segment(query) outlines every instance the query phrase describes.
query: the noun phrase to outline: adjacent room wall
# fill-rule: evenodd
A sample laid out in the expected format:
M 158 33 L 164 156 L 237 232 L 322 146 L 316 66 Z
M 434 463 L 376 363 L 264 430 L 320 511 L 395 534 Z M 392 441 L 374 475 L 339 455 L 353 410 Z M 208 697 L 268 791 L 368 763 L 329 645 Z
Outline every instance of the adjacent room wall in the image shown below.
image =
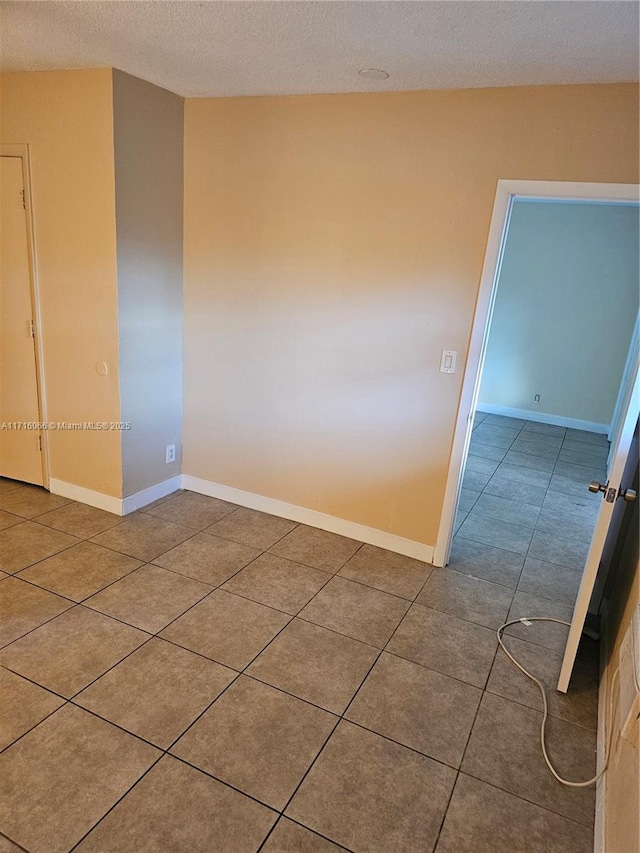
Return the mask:
M 428 544 L 436 541 L 462 376 L 497 179 L 638 182 L 638 91 L 632 84 L 351 95 L 187 100 L 185 130 L 185 404 L 184 473 L 317 510 Z M 452 376 L 438 372 L 442 348 L 459 351 L 458 372 Z
M 29 143 L 36 256 L 42 318 L 41 332 L 44 350 L 44 374 L 48 421 L 74 423 L 119 421 L 117 298 L 112 83 L 110 69 L 9 73 L 0 76 L 1 143 Z M 50 472 L 53 478 L 115 497 L 121 497 L 122 477 L 120 434 L 116 431 L 56 431 L 48 431 Z M 107 376 L 97 372 L 101 363 L 107 364 Z
M 504 407 L 606 425 L 610 425 L 638 308 L 639 288 L 639 206 L 515 201 L 513 208 L 501 271 L 479 397 L 479 407 Z M 536 394 L 540 395 L 539 405 L 533 401 Z
M 182 283 L 183 171 L 183 99 L 165 90 L 114 69 L 113 74 L 115 169 L 121 415 L 122 421 L 131 423 L 131 429 L 123 432 L 123 495 L 127 496 L 179 473 L 182 423 Z M 166 465 L 166 445 L 176 445 L 176 461 Z

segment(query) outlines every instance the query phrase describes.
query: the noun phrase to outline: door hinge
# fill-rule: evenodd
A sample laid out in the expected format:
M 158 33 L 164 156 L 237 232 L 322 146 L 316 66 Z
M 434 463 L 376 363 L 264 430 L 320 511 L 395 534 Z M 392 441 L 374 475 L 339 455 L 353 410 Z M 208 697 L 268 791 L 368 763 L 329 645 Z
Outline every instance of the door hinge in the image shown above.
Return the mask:
M 35 338 L 35 328 L 33 319 L 29 319 L 29 334 L 31 338 Z
M 23 188 L 20 192 L 21 202 L 23 210 L 27 208 L 26 207 L 25 190 Z
M 41 435 L 38 435 L 38 451 L 41 452 L 42 450 L 42 439 Z

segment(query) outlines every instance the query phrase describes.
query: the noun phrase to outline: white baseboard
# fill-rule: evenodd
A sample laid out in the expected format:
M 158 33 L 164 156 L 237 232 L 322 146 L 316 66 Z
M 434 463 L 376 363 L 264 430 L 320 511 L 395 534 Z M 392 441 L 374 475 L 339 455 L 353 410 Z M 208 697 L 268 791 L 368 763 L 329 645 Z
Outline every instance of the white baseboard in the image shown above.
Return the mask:
M 53 494 L 110 512 L 117 515 L 122 515 L 122 499 L 111 496 L 86 488 L 52 478 L 49 479 L 49 491 Z
M 611 424 L 604 424 L 539 412 L 489 404 L 479 403 L 476 410 L 485 413 L 505 416 L 574 429 L 603 434 L 608 434 Z
M 49 482 L 49 491 L 54 494 L 92 506 L 121 516 L 126 515 L 163 497 L 181 488 L 181 476 L 177 475 L 169 479 L 134 494 L 123 499 L 115 497 L 53 478 Z
M 294 521 L 344 536 L 431 564 L 433 556 L 433 546 L 425 544 L 347 520 L 275 499 L 266 497 L 189 475 L 182 474 L 182 488 Z
M 122 515 L 126 515 L 152 503 L 178 490 L 182 487 L 181 482 L 183 477 L 179 474 L 166 480 L 124 498 Z
M 433 557 L 433 546 L 320 512 L 185 474 L 176 476 L 122 499 L 52 478 L 48 488 L 53 493 L 121 516 L 126 515 L 176 491 L 181 488 L 227 501 L 242 506 L 285 518 L 395 552 L 431 564 Z

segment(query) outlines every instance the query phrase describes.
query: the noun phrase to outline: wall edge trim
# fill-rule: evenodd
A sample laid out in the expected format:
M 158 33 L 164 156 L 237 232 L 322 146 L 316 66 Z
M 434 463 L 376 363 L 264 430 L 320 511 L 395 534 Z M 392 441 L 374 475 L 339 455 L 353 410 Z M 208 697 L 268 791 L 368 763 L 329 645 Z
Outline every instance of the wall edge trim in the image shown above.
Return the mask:
M 358 523 L 276 499 L 267 497 L 186 474 L 182 474 L 182 488 L 205 495 L 227 501 L 248 508 L 264 512 L 344 536 L 431 564 L 433 556 L 433 546 L 422 543 Z
M 603 434 L 608 434 L 611 424 L 604 424 L 528 410 L 489 404 L 479 403 L 476 410 L 485 413 L 517 418 L 536 422 L 561 426 L 579 430 Z

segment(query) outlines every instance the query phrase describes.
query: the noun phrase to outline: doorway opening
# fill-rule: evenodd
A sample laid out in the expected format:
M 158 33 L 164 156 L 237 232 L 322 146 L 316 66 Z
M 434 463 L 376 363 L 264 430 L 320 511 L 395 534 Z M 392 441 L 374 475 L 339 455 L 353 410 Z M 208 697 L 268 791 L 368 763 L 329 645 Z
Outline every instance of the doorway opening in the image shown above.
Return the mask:
M 434 553 L 434 565 L 443 566 L 448 564 L 455 525 L 455 520 L 471 438 L 475 413 L 477 408 L 499 282 L 508 236 L 513 207 L 517 201 L 592 202 L 625 204 L 638 208 L 638 189 L 637 185 L 523 181 L 501 181 L 498 184 L 471 336 L 454 435 L 445 495 L 444 506 Z M 606 336 L 617 334 L 615 329 L 602 329 L 601 345 L 606 346 Z M 625 371 L 630 370 L 632 340 L 627 343 L 629 354 Z M 618 399 L 616 403 L 617 419 L 620 415 Z
M 39 303 L 37 287 L 27 145 L 2 144 L 0 148 L 0 240 L 1 244 L 0 313 L 0 477 L 48 488 L 47 440 L 43 373 L 43 360 Z
M 637 370 L 637 336 L 631 335 L 637 315 L 637 260 L 627 268 L 634 267 L 627 290 L 632 293 L 618 329 L 606 312 L 618 298 L 615 288 L 599 285 L 605 299 L 596 336 L 581 341 L 578 319 L 593 307 L 589 302 L 568 307 L 560 284 L 551 292 L 552 310 L 547 307 L 547 328 L 535 328 L 536 301 L 549 283 L 544 281 L 524 309 L 517 299 L 501 298 L 501 277 L 513 274 L 509 237 L 525 210 L 537 216 L 553 206 L 564 215 L 579 204 L 590 215 L 607 207 L 620 213 L 638 215 L 638 186 L 632 185 L 573 184 L 499 181 L 456 428 L 442 521 L 434 556 L 435 565 L 447 565 L 455 532 L 452 568 L 477 556 L 456 551 L 495 550 L 487 556 L 486 574 L 477 576 L 511 585 L 519 595 L 537 596 L 573 619 L 570 636 L 579 638 L 595 583 L 603 545 L 613 517 L 612 504 L 603 504 L 603 493 L 589 494 L 589 480 L 598 481 L 611 501 L 624 496 L 623 484 L 612 481 L 622 477 L 623 465 L 609 457 L 609 438 L 622 456 L 628 449 L 628 430 L 638 404 L 632 390 Z M 560 342 L 585 355 L 568 390 L 554 380 L 564 367 L 551 339 L 554 330 Z M 602 367 L 600 355 L 615 338 L 617 378 L 604 389 L 605 402 L 596 400 L 595 385 Z M 566 691 L 578 642 L 572 642 L 573 649 L 563 666 L 562 689 Z M 583 380 L 581 404 L 571 410 L 569 398 Z M 543 370 L 530 370 L 531 356 L 537 345 Z M 506 330 L 492 342 L 492 321 L 501 321 Z M 542 254 L 558 241 L 557 228 L 543 244 Z M 637 253 L 637 225 L 629 230 L 632 244 Z M 519 311 L 533 331 L 519 326 Z M 559 399 L 544 408 L 559 387 Z M 505 347 L 511 335 L 513 359 Z M 532 272 L 529 268 L 520 278 L 525 282 Z M 500 555 L 513 558 L 498 564 Z M 548 258 L 533 258 L 533 265 Z

